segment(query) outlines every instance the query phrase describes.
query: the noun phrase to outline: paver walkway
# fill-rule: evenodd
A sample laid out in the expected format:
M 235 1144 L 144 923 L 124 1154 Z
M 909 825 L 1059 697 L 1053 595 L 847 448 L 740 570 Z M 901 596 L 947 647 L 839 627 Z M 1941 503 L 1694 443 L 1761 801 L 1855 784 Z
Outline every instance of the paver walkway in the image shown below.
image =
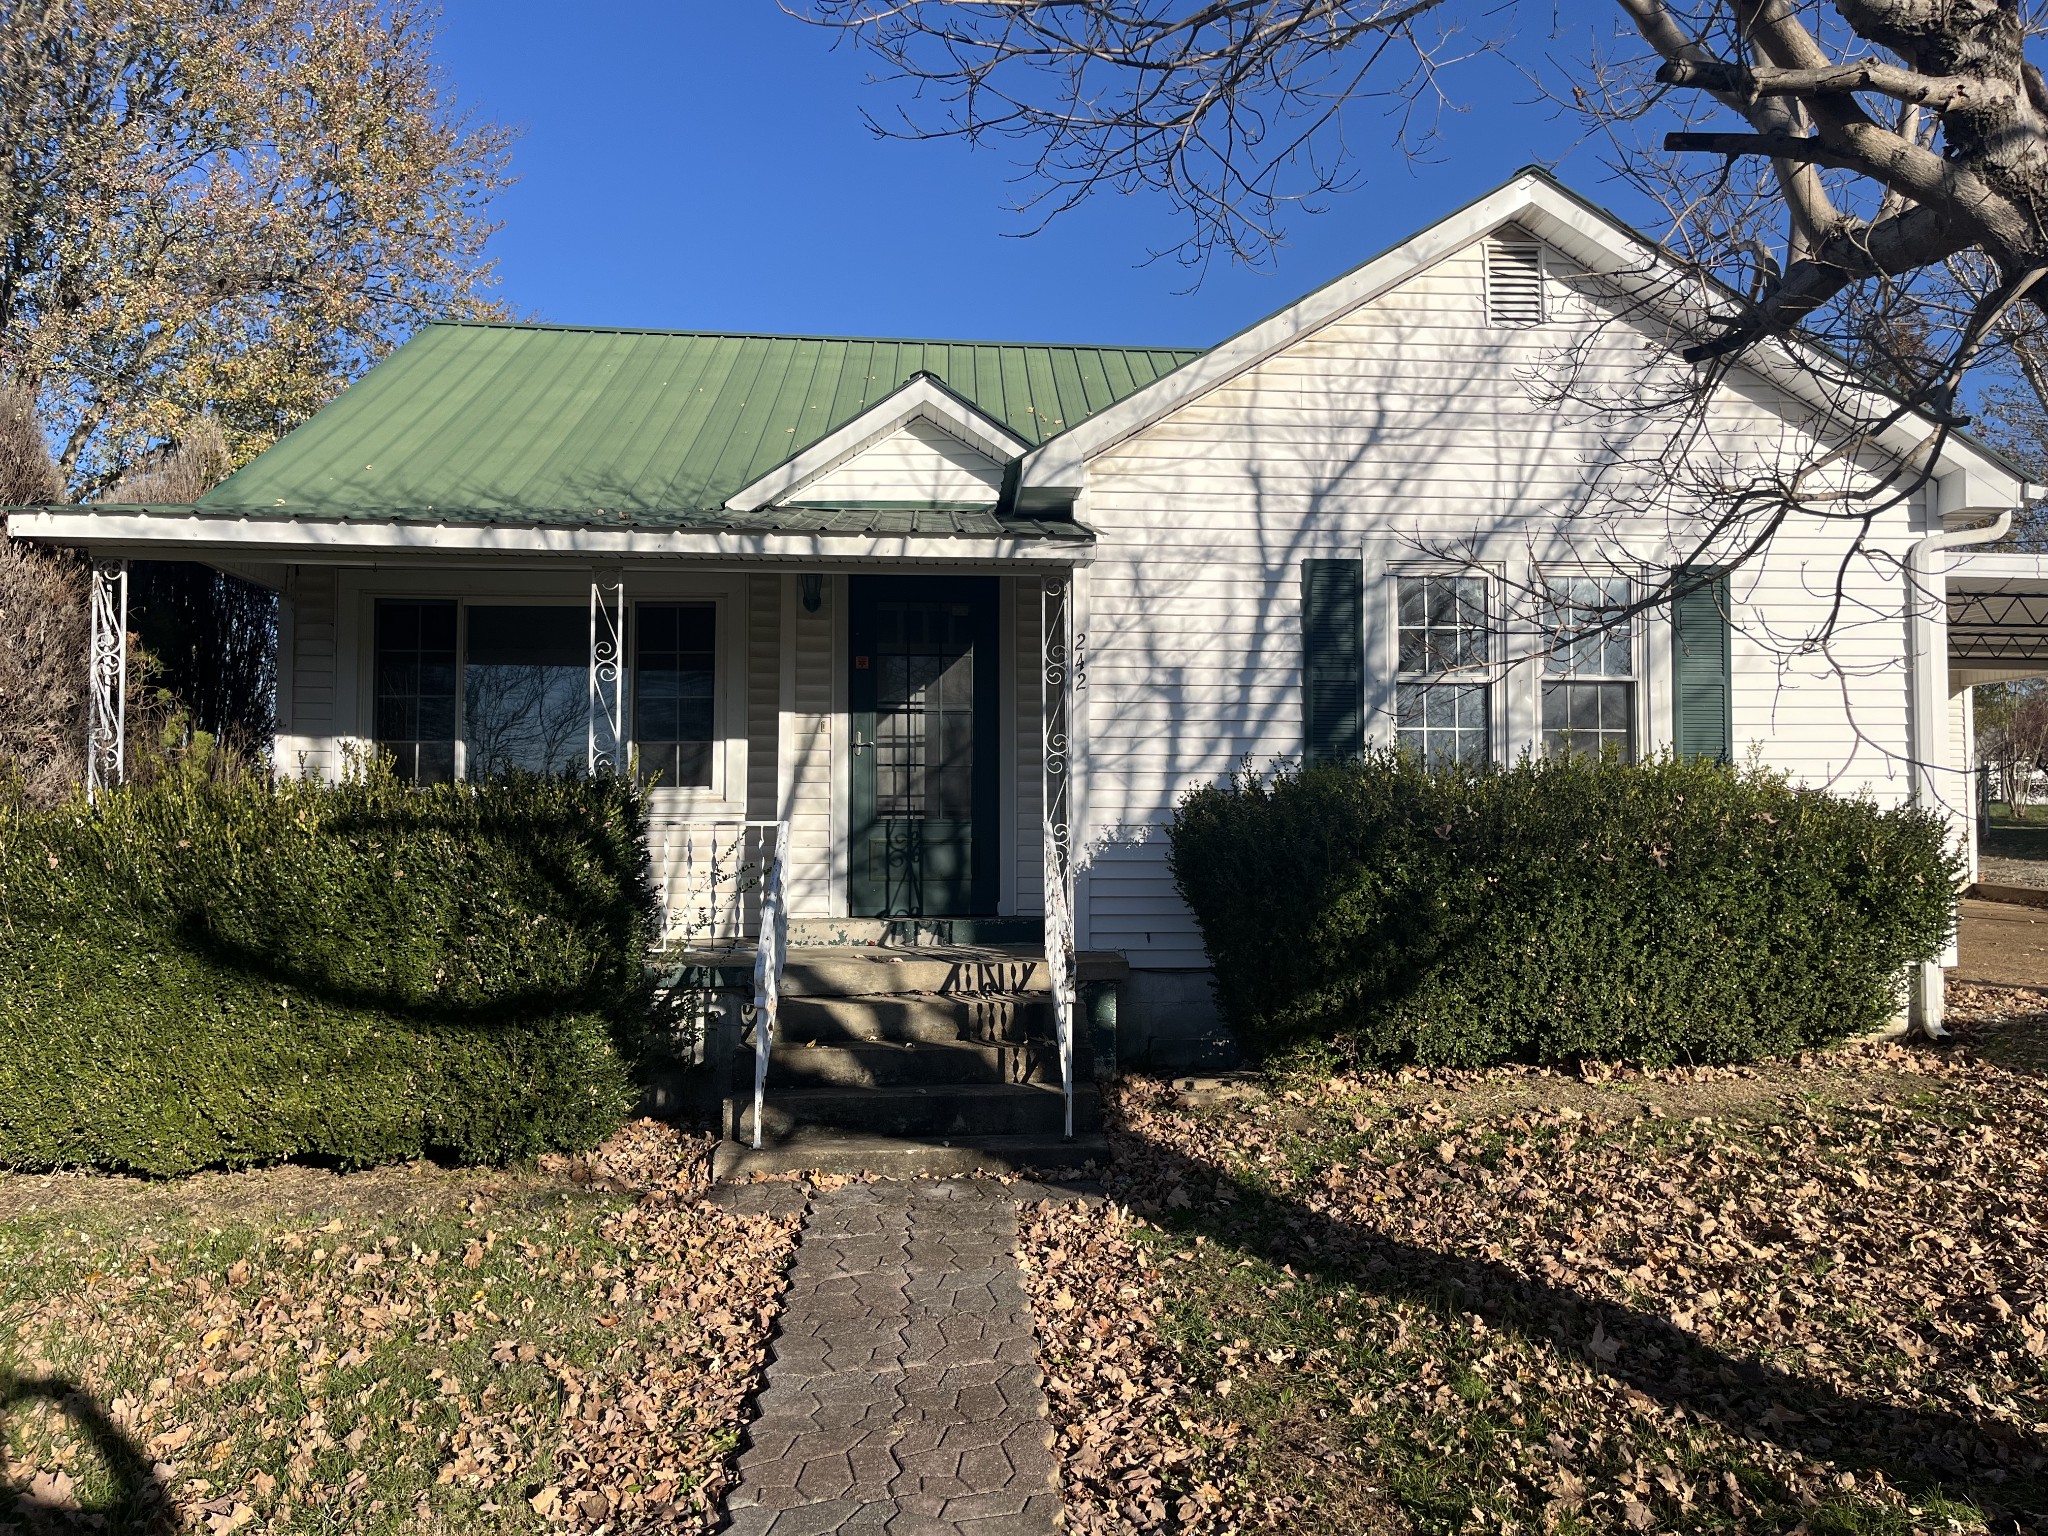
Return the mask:
M 734 1536 L 1051 1536 L 1058 1507 L 1047 1410 L 1029 1308 L 1016 1267 L 1017 1199 L 1012 1189 L 987 1180 L 852 1184 L 817 1194 L 798 1246 L 777 1338 L 727 1509 Z

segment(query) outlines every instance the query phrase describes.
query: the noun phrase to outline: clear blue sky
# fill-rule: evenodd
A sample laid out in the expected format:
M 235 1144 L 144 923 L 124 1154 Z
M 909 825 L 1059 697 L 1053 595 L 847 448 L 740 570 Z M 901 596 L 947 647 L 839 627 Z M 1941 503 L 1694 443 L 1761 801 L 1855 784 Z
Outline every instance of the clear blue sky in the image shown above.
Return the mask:
M 572 324 L 1205 346 L 1291 300 L 1493 185 L 1527 162 L 1565 156 L 1558 173 L 1597 202 L 1617 198 L 1591 149 L 1572 150 L 1575 126 L 1534 103 L 1529 84 L 1498 60 L 1466 65 L 1449 77 L 1470 109 L 1448 117 L 1434 164 L 1410 165 L 1390 149 L 1392 124 L 1365 112 L 1354 119 L 1353 140 L 1370 155 L 1365 182 L 1317 215 L 1291 214 L 1289 244 L 1271 273 L 1215 265 L 1198 290 L 1172 260 L 1145 264 L 1146 251 L 1176 244 L 1183 228 L 1166 201 L 1140 196 L 1103 199 L 1031 239 L 1015 239 L 1013 167 L 1002 151 L 875 140 L 859 109 L 888 107 L 887 89 L 867 85 L 868 57 L 781 13 L 772 0 L 608 0 L 565 9 L 528 0 L 446 0 L 439 53 L 458 94 L 482 114 L 525 130 L 513 154 L 518 182 L 497 205 L 505 227 L 494 243 L 505 297 L 521 315 Z

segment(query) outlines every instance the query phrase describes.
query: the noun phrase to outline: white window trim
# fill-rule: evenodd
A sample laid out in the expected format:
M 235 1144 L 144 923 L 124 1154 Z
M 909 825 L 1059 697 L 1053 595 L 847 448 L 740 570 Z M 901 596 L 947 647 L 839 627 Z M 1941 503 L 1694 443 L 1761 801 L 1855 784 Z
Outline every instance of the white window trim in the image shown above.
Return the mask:
M 500 575 L 393 572 L 344 573 L 338 608 L 337 701 L 353 701 L 354 720 L 336 720 L 336 738 L 344 745 L 374 746 L 374 611 L 377 600 L 455 600 L 458 604 L 458 678 L 466 636 L 466 608 L 472 605 L 588 607 L 590 571 L 583 569 L 558 574 L 504 573 Z M 642 602 L 712 602 L 718 651 L 714 699 L 715 752 L 711 787 L 656 786 L 649 798 L 650 815 L 672 819 L 680 815 L 745 818 L 747 785 L 745 576 L 673 576 L 632 578 L 626 579 L 628 694 L 628 728 L 632 717 L 632 608 Z M 462 691 L 458 680 L 456 758 L 457 780 L 464 774 Z
M 1508 667 L 1502 658 L 1505 570 L 1495 562 L 1460 563 L 1453 561 L 1408 562 L 1388 563 L 1384 573 L 1385 613 L 1384 632 L 1388 664 L 1385 698 L 1389 724 L 1387 742 L 1398 749 L 1400 742 L 1398 690 L 1403 683 L 1433 682 L 1482 684 L 1487 687 L 1488 748 L 1486 762 L 1497 765 L 1513 761 L 1514 745 L 1510 737 L 1511 713 L 1509 708 Z M 1424 674 L 1404 672 L 1400 665 L 1400 623 L 1399 590 L 1401 580 L 1428 576 L 1474 576 L 1484 581 L 1489 655 L 1485 667 L 1455 674 Z
M 1547 671 L 1548 647 L 1535 656 L 1527 697 L 1532 736 L 1528 749 L 1532 755 L 1541 755 L 1545 749 L 1542 715 L 1543 688 L 1547 682 L 1627 682 L 1632 687 L 1631 724 L 1633 761 L 1641 761 L 1654 754 L 1662 745 L 1650 732 L 1651 661 L 1646 614 L 1638 613 L 1629 620 L 1630 674 L 1625 678 L 1591 677 L 1577 678 L 1568 674 L 1552 674 Z M 1539 562 L 1533 569 L 1531 588 L 1547 593 L 1548 581 L 1581 577 L 1625 579 L 1628 583 L 1631 602 L 1642 596 L 1644 571 L 1592 567 L 1567 561 Z

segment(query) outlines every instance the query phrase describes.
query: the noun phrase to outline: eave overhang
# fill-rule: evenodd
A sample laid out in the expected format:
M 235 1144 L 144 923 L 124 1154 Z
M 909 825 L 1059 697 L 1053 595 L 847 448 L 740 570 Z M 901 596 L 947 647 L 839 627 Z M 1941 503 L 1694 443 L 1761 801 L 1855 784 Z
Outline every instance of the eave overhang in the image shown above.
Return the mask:
M 9 515 L 9 531 L 15 537 L 84 549 L 109 557 L 322 563 L 353 560 L 565 557 L 604 562 L 678 558 L 799 564 L 838 563 L 948 564 L 986 562 L 1079 565 L 1093 561 L 1094 532 L 1071 522 L 975 515 L 974 531 L 958 531 L 959 513 L 911 514 L 946 519 L 951 531 L 877 532 L 871 525 L 876 514 L 807 508 L 791 514 L 812 526 L 743 529 L 726 526 L 653 527 L 350 517 L 255 518 L 194 513 L 190 507 L 101 507 L 20 508 Z M 867 519 L 854 527 L 834 529 L 833 520 Z

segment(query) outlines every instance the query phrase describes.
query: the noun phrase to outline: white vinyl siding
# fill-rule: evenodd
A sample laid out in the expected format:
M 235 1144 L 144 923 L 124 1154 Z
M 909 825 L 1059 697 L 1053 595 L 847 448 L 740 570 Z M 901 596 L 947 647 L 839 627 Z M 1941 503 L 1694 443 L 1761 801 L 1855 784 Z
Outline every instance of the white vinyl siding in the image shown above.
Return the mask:
M 1043 580 L 1032 575 L 1012 579 L 1014 615 L 1013 643 L 1014 797 L 1014 873 L 1011 913 L 1034 916 L 1043 912 L 1043 760 L 1041 630 Z
M 287 584 L 286 601 L 290 607 L 290 651 L 284 662 L 290 671 L 289 718 L 280 721 L 280 740 L 286 760 L 278 765 L 286 771 L 334 777 L 340 770 L 337 663 L 338 573 L 330 568 L 303 566 L 293 568 Z
M 1662 519 L 1625 524 L 1589 505 L 1590 468 L 1613 456 L 1613 419 L 1564 411 L 1533 397 L 1528 378 L 1555 354 L 1564 330 L 1603 321 L 1585 348 L 1592 373 L 1621 383 L 1640 378 L 1654 338 L 1628 323 L 1595 317 L 1561 259 L 1547 262 L 1548 324 L 1530 329 L 1492 326 L 1486 315 L 1485 241 L 1478 241 L 1091 459 L 1079 516 L 1100 533 L 1089 572 L 1088 821 L 1080 836 L 1090 874 L 1088 945 L 1126 951 L 1139 967 L 1203 966 L 1200 940 L 1165 867 L 1165 834 L 1178 795 L 1247 763 L 1262 768 L 1300 753 L 1299 561 L 1311 557 L 1362 557 L 1366 563 L 1368 740 L 1392 741 L 1395 659 L 1390 576 L 1422 548 L 1469 545 L 1528 582 L 1538 561 L 1595 557 L 1588 544 L 1632 539 L 1656 567 L 1674 530 Z M 1901 589 L 1882 560 L 1857 563 L 1847 576 L 1859 621 L 1837 636 L 1834 658 L 1802 658 L 1753 637 L 1812 626 L 1833 594 L 1845 534 L 1809 521 L 1781 532 L 1766 559 L 1734 576 L 1735 749 L 1806 781 L 1895 801 L 1906 793 L 1906 693 Z M 1540 740 L 1538 673 L 1522 663 L 1496 683 L 1496 757 L 1510 761 Z M 1642 640 L 1641 750 L 1669 742 L 1668 634 L 1650 623 Z M 1724 400 L 1724 438 L 1775 446 L 1792 434 L 1772 397 L 1751 385 Z M 1916 533 L 1901 510 L 1872 530 L 1877 550 L 1900 556 Z
M 787 500 L 802 503 L 940 502 L 985 505 L 996 501 L 1004 471 L 990 457 L 929 421 L 915 418 L 816 479 L 791 492 Z
M 809 612 L 797 601 L 794 616 L 794 706 L 789 735 L 792 744 L 791 795 L 792 850 L 789 872 L 790 912 L 797 916 L 829 916 L 843 909 L 843 892 L 835 892 L 835 814 L 834 743 L 843 736 L 843 715 L 837 713 L 837 672 L 840 654 L 836 639 L 846 598 L 845 578 L 829 578 L 824 584 L 824 598 L 817 612 Z
M 747 767 L 745 801 L 748 820 L 777 820 L 777 791 L 780 688 L 780 601 L 781 577 L 773 574 L 750 575 L 747 584 L 747 700 L 746 707 Z

